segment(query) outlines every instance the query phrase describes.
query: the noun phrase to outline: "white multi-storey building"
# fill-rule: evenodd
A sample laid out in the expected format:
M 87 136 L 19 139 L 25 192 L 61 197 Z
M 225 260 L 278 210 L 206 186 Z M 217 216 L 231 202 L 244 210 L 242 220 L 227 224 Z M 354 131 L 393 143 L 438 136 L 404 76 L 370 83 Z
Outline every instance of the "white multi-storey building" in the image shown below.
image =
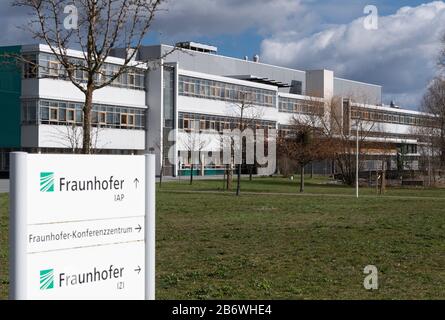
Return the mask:
M 356 117 L 368 118 L 380 124 L 376 130 L 385 132 L 395 146 L 406 148 L 410 157 L 417 157 L 417 142 L 412 129 L 423 124 L 428 115 L 413 111 L 382 105 L 382 90 L 381 86 L 337 78 L 331 70 L 300 71 L 261 63 L 256 55 L 252 61 L 217 55 L 217 48 L 193 43 L 180 43 L 182 48 L 166 56 L 157 67 L 147 68 L 138 64 L 134 71 L 124 75 L 109 86 L 95 92 L 93 114 L 93 143 L 98 152 L 124 154 L 156 152 L 158 161 L 158 174 L 162 166 L 166 175 L 187 174 L 189 160 L 179 156 L 180 145 L 168 140 L 170 130 L 177 129 L 184 133 L 194 130 L 215 130 L 220 132 L 230 127 L 234 120 L 233 108 L 240 100 L 240 93 L 247 94 L 252 105 L 260 111 L 261 119 L 257 119 L 257 128 L 285 130 L 295 116 L 311 113 L 309 101 L 316 99 L 330 100 L 333 96 L 344 98 L 341 109 L 343 130 L 350 130 Z M 19 52 L 41 65 L 37 71 L 26 66 L 21 70 L 2 68 L 0 72 L 0 171 L 7 172 L 8 152 L 15 150 L 56 153 L 71 152 L 80 146 L 77 138 L 78 128 L 82 121 L 82 104 L 84 96 L 71 82 L 65 79 L 64 72 L 47 46 L 43 45 L 0 47 L 0 52 Z M 165 45 L 141 47 L 135 60 L 144 61 L 157 61 L 173 48 Z M 117 49 L 107 61 L 106 72 L 112 73 L 114 68 L 123 62 L 124 51 Z M 218 162 L 201 169 L 201 174 L 217 174 L 221 169 Z M 74 58 L 82 59 L 82 53 L 72 50 L 67 53 Z M 217 147 L 210 144 L 201 151 L 216 151 Z M 168 161 L 168 153 L 171 148 L 174 159 L 173 164 Z

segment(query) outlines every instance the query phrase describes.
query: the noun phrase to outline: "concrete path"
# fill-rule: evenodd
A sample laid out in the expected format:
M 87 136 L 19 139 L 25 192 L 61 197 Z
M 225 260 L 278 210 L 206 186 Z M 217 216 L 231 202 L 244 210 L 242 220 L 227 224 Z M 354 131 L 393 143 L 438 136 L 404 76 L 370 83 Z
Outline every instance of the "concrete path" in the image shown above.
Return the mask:
M 9 180 L 0 179 L 0 193 L 8 193 L 9 191 Z
M 272 196 L 280 196 L 303 197 L 317 197 L 321 198 L 325 197 L 344 198 L 356 198 L 356 195 L 340 194 L 329 194 L 307 193 L 294 193 L 272 192 L 251 192 L 243 191 L 240 193 L 246 195 L 250 195 L 265 196 L 263 195 Z M 444 198 L 427 196 L 424 197 L 420 196 L 408 196 L 386 195 L 361 195 L 360 198 L 396 199 L 419 200 L 431 200 L 444 201 Z M 234 194 L 234 191 L 230 192 L 224 191 L 214 191 L 180 190 L 164 190 L 160 189 L 161 192 L 178 193 L 185 193 L 218 194 Z
M 186 181 L 190 180 L 190 176 L 186 176 L 170 177 L 165 176 L 161 179 L 166 182 L 177 181 Z M 223 175 L 218 175 L 214 176 L 195 176 L 194 175 L 193 180 L 223 180 Z M 244 178 L 248 178 L 250 176 L 248 175 L 243 175 L 240 177 Z M 159 182 L 159 176 L 157 176 L 156 179 L 157 182 Z M 236 174 L 235 175 L 234 173 L 233 178 L 236 179 Z M 254 178 L 257 177 L 259 176 L 254 176 Z

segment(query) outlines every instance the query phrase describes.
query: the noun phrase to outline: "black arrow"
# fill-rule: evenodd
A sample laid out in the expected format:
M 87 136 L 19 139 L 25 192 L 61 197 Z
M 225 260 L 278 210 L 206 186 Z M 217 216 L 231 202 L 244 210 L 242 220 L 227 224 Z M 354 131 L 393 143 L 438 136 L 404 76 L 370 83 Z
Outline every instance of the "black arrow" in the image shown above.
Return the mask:
M 135 178 L 134 182 L 137 190 L 139 182 L 138 178 Z
M 133 271 L 139 272 L 138 273 L 139 275 L 141 271 L 141 267 L 139 265 L 138 268 Z
M 141 227 L 139 223 L 137 228 L 134 229 L 138 230 L 138 233 L 141 232 L 142 227 Z

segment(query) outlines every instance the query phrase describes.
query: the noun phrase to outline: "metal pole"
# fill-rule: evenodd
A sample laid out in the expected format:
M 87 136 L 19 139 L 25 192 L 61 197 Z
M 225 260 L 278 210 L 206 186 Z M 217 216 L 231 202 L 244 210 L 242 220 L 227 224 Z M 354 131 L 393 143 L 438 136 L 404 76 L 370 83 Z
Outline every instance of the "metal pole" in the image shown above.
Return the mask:
M 432 146 L 431 144 L 430 151 L 431 152 L 428 152 L 429 155 L 428 158 L 429 165 L 428 163 L 429 168 L 428 169 L 429 183 L 429 187 L 433 186 L 432 185 L 432 168 L 431 164 L 432 160 L 432 155 L 433 149 L 432 151 Z
M 27 265 L 26 261 L 27 249 L 27 162 L 27 153 L 21 152 L 14 152 L 10 154 L 10 208 L 9 249 L 9 276 L 10 280 L 9 289 L 9 297 L 13 300 L 23 300 L 27 299 Z
M 356 197 L 359 198 L 359 127 L 357 122 L 356 129 Z
M 155 208 L 156 210 L 156 197 L 155 199 L 156 189 L 155 177 L 156 159 L 154 154 L 147 154 L 145 157 L 145 179 L 146 189 L 145 212 L 145 285 L 145 300 L 155 300 L 155 261 L 156 221 Z

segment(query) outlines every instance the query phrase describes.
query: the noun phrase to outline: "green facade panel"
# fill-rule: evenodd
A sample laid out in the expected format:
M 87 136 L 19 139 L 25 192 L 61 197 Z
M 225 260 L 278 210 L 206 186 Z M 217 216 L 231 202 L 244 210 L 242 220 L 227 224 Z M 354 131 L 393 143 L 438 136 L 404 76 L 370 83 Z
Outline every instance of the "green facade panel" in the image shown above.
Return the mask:
M 18 63 L 14 63 L 14 59 L 5 57 L 5 54 L 11 54 L 20 53 L 21 49 L 21 46 L 12 46 L 8 47 L 0 47 L 0 148 L 20 148 L 21 144 L 21 109 L 20 105 L 21 87 L 21 69 Z

